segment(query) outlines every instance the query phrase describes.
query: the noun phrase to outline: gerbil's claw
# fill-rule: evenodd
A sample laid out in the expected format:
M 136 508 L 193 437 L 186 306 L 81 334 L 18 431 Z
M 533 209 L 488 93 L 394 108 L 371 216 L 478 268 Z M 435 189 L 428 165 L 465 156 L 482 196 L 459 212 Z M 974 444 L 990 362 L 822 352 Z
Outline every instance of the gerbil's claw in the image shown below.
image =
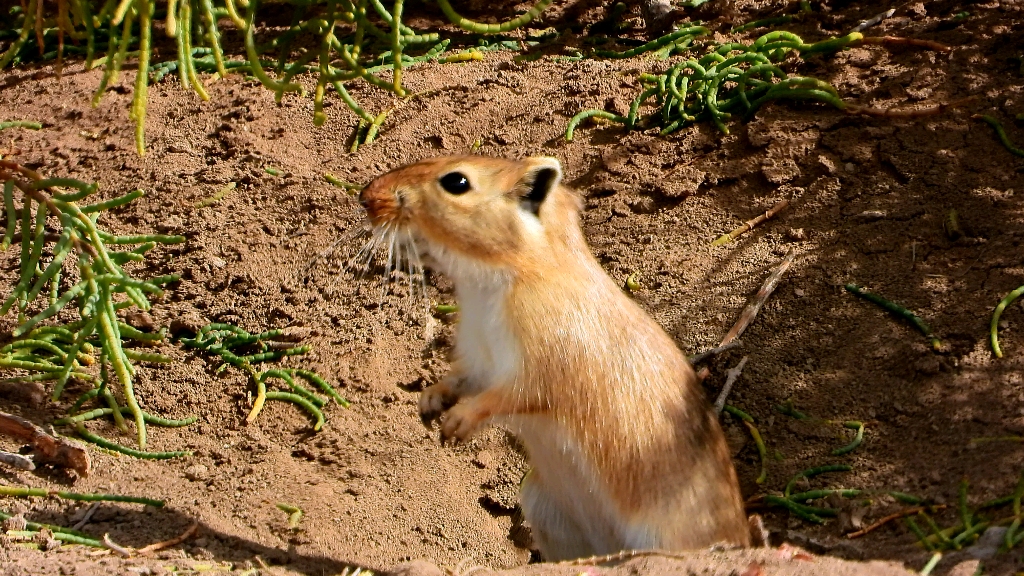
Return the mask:
M 442 382 L 428 387 L 422 391 L 419 401 L 419 411 L 421 420 L 428 429 L 431 427 L 431 423 L 439 418 L 447 410 L 453 406 L 458 402 L 458 397 L 446 383 Z
M 454 444 L 462 442 L 468 439 L 478 428 L 482 419 L 476 411 L 469 404 L 462 404 L 452 408 L 445 413 L 441 428 L 441 440 L 442 444 L 450 441 Z

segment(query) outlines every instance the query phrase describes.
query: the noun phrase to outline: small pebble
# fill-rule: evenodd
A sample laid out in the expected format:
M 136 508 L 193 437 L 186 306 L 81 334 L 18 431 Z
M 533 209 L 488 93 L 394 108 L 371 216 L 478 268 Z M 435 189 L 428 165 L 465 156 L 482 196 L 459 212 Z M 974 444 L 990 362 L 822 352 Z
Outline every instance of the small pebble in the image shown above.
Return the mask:
M 50 551 L 60 547 L 62 542 L 54 538 L 52 533 L 49 529 L 43 528 L 38 534 L 35 541 L 43 551 Z
M 16 514 L 4 520 L 0 527 L 5 531 L 18 531 L 25 530 L 27 525 L 26 519 L 20 514 Z
M 803 241 L 807 239 L 807 235 L 806 231 L 802 228 L 791 228 L 786 231 L 786 237 L 791 240 L 796 241 Z
M 156 227 L 159 232 L 166 233 L 174 233 L 183 229 L 184 223 L 181 217 L 176 215 L 170 215 L 160 222 L 156 224 Z
M 876 210 L 867 210 L 857 215 L 857 218 L 864 221 L 869 222 L 877 221 L 886 217 L 886 213 L 884 211 Z
M 967 554 L 979 560 L 987 560 L 993 558 L 998 553 L 999 549 L 1003 544 L 1008 527 L 994 526 L 985 530 L 975 544 L 966 549 Z
M 493 455 L 489 451 L 483 450 L 478 452 L 472 461 L 473 464 L 480 468 L 487 468 L 493 464 Z
M 185 476 L 188 480 L 195 481 L 200 481 L 205 480 L 208 476 L 208 470 L 207 466 L 200 464 L 188 466 L 185 471 Z
M 155 331 L 156 325 L 152 317 L 146 311 L 139 311 L 126 314 L 125 319 L 129 325 L 140 330 L 150 332 Z

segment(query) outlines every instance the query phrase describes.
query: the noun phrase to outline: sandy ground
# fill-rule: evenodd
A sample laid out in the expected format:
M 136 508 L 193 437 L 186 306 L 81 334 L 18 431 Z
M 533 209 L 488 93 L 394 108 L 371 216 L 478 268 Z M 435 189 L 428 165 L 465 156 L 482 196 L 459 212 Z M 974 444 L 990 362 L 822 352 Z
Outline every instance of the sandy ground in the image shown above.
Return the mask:
M 102 504 L 82 530 L 135 548 L 172 537 L 199 521 L 197 536 L 152 558 L 121 560 L 73 546 L 45 553 L 16 544 L 0 551 L 0 569 L 12 574 L 260 567 L 306 574 L 338 573 L 352 565 L 379 569 L 421 558 L 443 567 L 522 567 L 531 558 L 515 526 L 516 487 L 526 465 L 502 430 L 489 430 L 462 447 L 443 447 L 417 418 L 417 391 L 445 374 L 454 316 L 427 313 L 402 283 L 345 269 L 364 242 L 362 210 L 353 196 L 323 180 L 324 171 L 359 185 L 396 166 L 430 156 L 469 152 L 499 156 L 551 155 L 563 162 L 567 183 L 585 195 L 584 230 L 599 260 L 617 280 L 635 274 L 641 286 L 633 295 L 689 353 L 715 347 L 767 274 L 788 250 L 796 249 L 796 261 L 743 339 L 745 345 L 709 362 L 708 394 L 716 394 L 729 368 L 745 355 L 750 359 L 729 401 L 753 416 L 770 452 L 767 481 L 759 485 L 760 460 L 744 425 L 727 415 L 723 420 L 750 510 L 764 514 L 773 541 L 840 558 L 895 562 L 842 568 L 834 559 L 805 560 L 774 551 L 693 553 L 689 560 L 637 558 L 613 572 L 756 574 L 897 573 L 897 564 L 920 570 L 930 556 L 900 521 L 853 540 L 845 534 L 905 507 L 888 496 L 822 504 L 842 509 L 839 519 L 817 526 L 757 504 L 758 494 L 779 494 L 794 473 L 823 464 L 848 463 L 852 471 L 819 476 L 800 486 L 904 491 L 949 507 L 934 516 L 943 527 L 955 525 L 958 485 L 969 478 L 971 506 L 1011 493 L 1023 469 L 1021 442 L 971 442 L 975 438 L 1024 435 L 1024 314 L 1019 303 L 1006 311 L 1000 334 L 1005 356 L 995 360 L 987 345 L 989 314 L 1001 297 L 1024 282 L 1024 161 L 1010 154 L 972 113 L 996 114 L 1019 143 L 1024 133 L 1011 119 L 1024 111 L 1018 60 L 1024 8 L 1020 3 L 935 1 L 904 5 L 872 33 L 932 39 L 956 47 L 949 56 L 915 48 L 857 48 L 802 64 L 799 72 L 829 80 L 849 102 L 880 107 L 936 103 L 976 97 L 969 105 L 920 119 L 857 118 L 818 104 L 774 103 L 725 136 L 704 125 L 661 138 L 652 130 L 626 133 L 619 125 L 585 125 L 570 144 L 561 138 L 568 118 L 587 106 L 623 112 L 639 89 L 637 72 L 664 69 L 667 63 L 653 59 L 513 62 L 511 52 L 489 53 L 484 61 L 419 67 L 406 72 L 407 88 L 428 94 L 403 103 L 357 81 L 352 93 L 372 111 L 395 106 L 376 143 L 349 154 L 354 118 L 335 100 L 325 127 L 312 126 L 312 99 L 289 94 L 277 105 L 269 92 L 237 75 L 209 84 L 211 102 L 185 92 L 171 76 L 150 89 L 147 154 L 135 154 L 128 114 L 130 69 L 94 109 L 88 103 L 101 75 L 73 64 L 58 80 L 50 68 L 6 70 L 0 76 L 0 119 L 41 119 L 44 130 L 0 132 L 0 147 L 20 150 L 15 159 L 46 174 L 100 182 L 104 199 L 141 187 L 147 196 L 102 218 L 101 224 L 116 232 L 157 231 L 187 235 L 188 243 L 155 251 L 137 275 L 183 274 L 151 313 L 156 324 L 230 322 L 254 332 L 288 325 L 308 328 L 312 352 L 282 363 L 317 370 L 353 402 L 349 410 L 330 404 L 325 429 L 314 434 L 307 416 L 289 404 L 270 402 L 253 426 L 243 423 L 254 390 L 244 374 L 173 343 L 161 347 L 176 363 L 139 366 L 136 390 L 145 409 L 169 417 L 198 416 L 198 423 L 182 429 L 151 428 L 152 450 L 193 450 L 194 457 L 163 462 L 141 461 L 93 450 L 95 474 L 77 481 L 58 470 L 0 471 L 1 483 L 123 493 L 166 499 L 165 509 Z M 883 2 L 832 2 L 827 13 L 790 27 L 810 40 L 835 35 L 890 7 Z M 913 309 L 929 322 L 944 345 L 938 353 L 911 327 L 842 289 L 855 282 Z M 30 520 L 70 526 L 88 506 L 60 500 L 2 500 L 0 509 L 23 511 Z M 719 29 L 784 10 L 783 2 L 712 2 L 702 12 Z M 786 400 L 818 419 L 867 421 L 864 443 L 848 455 L 831 456 L 852 434 L 838 425 L 805 425 L 775 410 Z M 982 554 L 986 574 L 1007 574 L 1023 564 L 1020 550 L 996 553 L 976 548 L 944 557 L 935 574 Z M 69 390 L 57 405 L 0 397 L 0 408 L 44 424 L 64 415 L 81 388 Z M 786 198 L 792 205 L 778 217 L 724 248 L 710 241 Z M 554 8 L 545 24 L 598 18 L 604 9 L 593 2 Z M 455 303 L 446 279 L 428 275 L 429 302 Z M 10 285 L 17 273 L 18 253 L 0 254 L 0 285 Z M 306 512 L 298 530 L 290 530 L 277 502 L 297 505 Z M 950 209 L 957 210 L 964 235 L 951 240 L 942 226 Z M 529 566 L 517 573 L 579 574 L 580 567 Z M 217 204 L 196 207 L 230 182 L 238 185 Z M 90 429 L 128 444 L 108 423 L 95 422 Z M 17 319 L 0 318 L 0 338 L 6 341 Z M 965 9 L 972 16 L 954 25 L 949 19 Z

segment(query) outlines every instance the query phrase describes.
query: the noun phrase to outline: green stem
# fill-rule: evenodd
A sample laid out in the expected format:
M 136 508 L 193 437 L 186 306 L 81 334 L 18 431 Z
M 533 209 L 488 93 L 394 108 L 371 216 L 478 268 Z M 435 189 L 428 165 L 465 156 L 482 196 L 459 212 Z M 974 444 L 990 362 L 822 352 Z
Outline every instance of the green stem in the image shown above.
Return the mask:
M 92 502 L 101 501 L 135 503 L 157 507 L 164 507 L 164 501 L 141 497 L 105 494 L 91 494 L 62 491 L 53 491 L 41 488 L 0 486 L 0 495 L 20 497 L 42 497 L 55 496 L 63 499 Z
M 245 44 L 246 52 L 251 68 L 253 74 L 264 86 L 280 94 L 290 91 L 304 92 L 299 84 L 291 83 L 280 83 L 270 78 L 263 69 L 255 46 L 254 35 L 254 20 L 256 9 L 258 4 L 258 0 L 249 0 L 249 4 L 245 24 Z
M 824 473 L 835 472 L 844 472 L 853 470 L 851 466 L 843 464 L 836 464 L 834 465 L 826 465 L 805 470 L 795 475 L 787 484 L 784 491 L 784 495 L 788 498 L 792 490 L 801 478 L 810 478 Z
M 856 430 L 855 439 L 845 446 L 833 450 L 831 454 L 834 456 L 844 455 L 852 451 L 858 447 L 863 440 L 864 429 L 865 427 L 863 423 L 858 421 L 849 421 L 843 423 L 843 426 L 847 428 Z
M 503 23 L 495 24 L 488 24 L 476 22 L 465 18 L 455 12 L 448 0 L 436 0 L 438 5 L 450 22 L 463 29 L 472 32 L 482 34 L 491 34 L 507 32 L 520 27 L 532 21 L 551 4 L 552 0 L 540 0 L 523 15 Z
M 59 419 L 54 421 L 54 425 L 72 425 L 105 416 L 112 415 L 113 410 L 109 408 L 99 408 L 90 411 Z M 191 424 L 197 421 L 197 417 L 193 416 L 181 420 L 168 419 L 142 412 L 147 423 L 165 427 L 183 427 Z M 120 408 L 121 414 L 130 413 L 130 410 L 126 407 Z
M 311 414 L 315 419 L 314 431 L 319 431 L 324 424 L 324 417 L 321 411 L 313 404 L 303 397 L 297 394 L 274 391 L 268 391 L 265 395 L 266 400 L 279 400 L 291 402 L 301 407 Z
M 764 496 L 764 502 L 769 505 L 779 506 L 787 509 L 795 515 L 807 521 L 819 524 L 823 524 L 825 521 L 822 515 L 835 516 L 838 512 L 835 510 L 825 508 L 811 507 L 794 502 L 790 499 L 771 495 Z
M 46 525 L 39 525 L 29 522 L 25 527 L 40 526 L 51 529 L 53 539 L 70 544 L 78 544 L 103 549 L 108 548 L 103 542 L 84 536 L 79 536 L 65 532 L 52 530 L 53 527 Z M 8 537 L 17 540 L 34 540 L 38 538 L 40 534 L 40 530 L 26 530 L 22 531 L 10 530 L 4 533 Z
M 640 46 L 621 52 L 598 50 L 595 51 L 595 55 L 606 58 L 626 58 L 633 57 L 646 52 L 655 50 L 684 38 L 700 36 L 710 34 L 709 30 L 702 26 L 694 26 L 674 31 L 661 37 Z
M 79 436 L 86 440 L 104 448 L 130 456 L 142 459 L 167 459 L 191 456 L 193 452 L 189 451 L 149 452 L 125 447 L 107 440 L 91 433 L 85 428 L 84 423 L 80 422 L 76 424 L 76 429 Z
M 1007 135 L 1001 123 L 995 118 L 989 115 L 976 115 L 974 117 L 982 120 L 989 124 L 995 131 L 1000 141 L 1008 151 L 1017 156 L 1024 157 L 1024 150 L 1017 148 Z M 0 63 L 0 68 L 2 68 L 2 63 Z
M 393 91 L 400 97 L 405 96 L 405 91 L 402 87 L 401 83 L 402 77 L 402 39 L 401 20 L 403 8 L 404 0 L 395 0 L 394 7 L 391 35 L 391 46 L 393 67 Z
M 904 319 L 908 321 L 924 335 L 930 339 L 934 350 L 939 350 L 941 347 L 941 342 L 936 338 L 932 334 L 931 328 L 917 315 L 905 308 L 882 297 L 864 290 L 855 284 L 850 283 L 845 285 L 846 290 L 858 296 L 878 305 L 896 316 Z
M 998 304 L 993 312 L 990 324 L 990 341 L 993 352 L 997 358 L 1002 358 L 1003 355 L 998 340 L 998 334 L 999 322 L 1001 315 L 1006 308 L 1022 295 L 1024 295 L 1024 285 L 1007 294 Z
M 574 132 L 577 126 L 585 119 L 593 117 L 597 117 L 628 125 L 628 118 L 607 111 L 595 109 L 590 109 L 578 113 L 570 120 L 566 130 L 565 136 L 566 142 L 572 142 L 574 137 Z

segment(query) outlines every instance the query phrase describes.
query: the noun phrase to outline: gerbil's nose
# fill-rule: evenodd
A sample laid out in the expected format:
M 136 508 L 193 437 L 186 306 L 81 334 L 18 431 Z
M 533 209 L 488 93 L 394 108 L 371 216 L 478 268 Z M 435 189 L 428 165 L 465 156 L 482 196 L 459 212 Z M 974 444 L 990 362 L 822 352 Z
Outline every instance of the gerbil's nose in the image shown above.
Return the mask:
M 387 183 L 377 179 L 366 186 L 359 194 L 359 202 L 366 211 L 369 218 L 375 225 L 396 217 L 399 205 L 395 191 Z

